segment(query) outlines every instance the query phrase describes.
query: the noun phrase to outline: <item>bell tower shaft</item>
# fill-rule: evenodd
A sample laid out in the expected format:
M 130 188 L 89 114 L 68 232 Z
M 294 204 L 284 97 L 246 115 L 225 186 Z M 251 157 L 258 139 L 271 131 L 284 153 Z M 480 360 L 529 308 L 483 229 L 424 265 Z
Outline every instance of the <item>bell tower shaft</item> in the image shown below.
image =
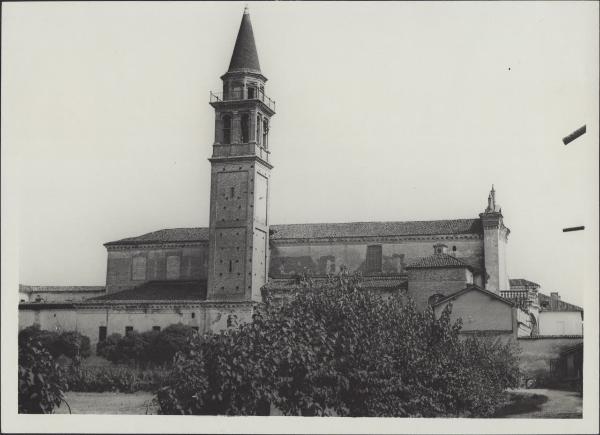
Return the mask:
M 257 301 L 261 299 L 260 289 L 266 283 L 269 257 L 269 192 L 270 188 L 269 137 L 270 118 L 275 114 L 273 101 L 265 95 L 265 84 L 267 80 L 260 71 L 249 14 L 245 10 L 228 71 L 221 77 L 224 91 L 210 94 L 210 104 L 215 110 L 215 134 L 211 164 L 211 191 L 209 237 L 208 300 Z

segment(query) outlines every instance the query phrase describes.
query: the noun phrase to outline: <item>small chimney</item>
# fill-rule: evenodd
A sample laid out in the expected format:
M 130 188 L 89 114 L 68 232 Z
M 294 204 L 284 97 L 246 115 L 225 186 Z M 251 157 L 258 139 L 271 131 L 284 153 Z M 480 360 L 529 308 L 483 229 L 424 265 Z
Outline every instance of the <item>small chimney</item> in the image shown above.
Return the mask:
M 446 245 L 442 243 L 438 243 L 433 245 L 434 249 L 434 254 L 447 254 L 447 245 Z

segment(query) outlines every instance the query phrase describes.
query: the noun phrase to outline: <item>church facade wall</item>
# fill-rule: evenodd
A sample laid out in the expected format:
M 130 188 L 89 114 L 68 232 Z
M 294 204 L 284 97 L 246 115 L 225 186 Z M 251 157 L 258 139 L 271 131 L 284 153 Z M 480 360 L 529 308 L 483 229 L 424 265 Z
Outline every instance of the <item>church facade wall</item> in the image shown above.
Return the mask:
M 112 293 L 134 287 L 148 281 L 159 280 L 207 279 L 208 247 L 206 243 L 197 243 L 184 245 L 166 244 L 161 244 L 141 246 L 128 246 L 108 249 L 106 292 Z
M 319 241 L 283 240 L 271 240 L 271 254 L 269 275 L 273 277 L 285 277 L 309 271 L 312 275 L 322 275 L 339 272 L 341 266 L 347 267 L 349 272 L 356 272 L 367 273 L 366 262 L 368 246 L 381 245 L 382 249 L 382 273 L 404 273 L 404 269 L 412 260 L 431 255 L 433 243 L 442 242 L 448 245 L 450 251 L 458 258 L 478 269 L 483 269 L 484 254 L 482 238 L 476 235 L 471 235 L 460 238 L 448 236 L 430 237 L 417 240 L 410 238 L 391 240 L 383 238 L 378 239 L 338 240 Z

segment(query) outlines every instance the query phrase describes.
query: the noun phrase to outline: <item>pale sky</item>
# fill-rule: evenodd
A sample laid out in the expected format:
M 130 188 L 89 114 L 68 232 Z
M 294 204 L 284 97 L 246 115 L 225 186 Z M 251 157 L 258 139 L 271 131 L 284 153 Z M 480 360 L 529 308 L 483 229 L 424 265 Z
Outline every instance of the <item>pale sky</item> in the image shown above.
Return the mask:
M 269 79 L 265 93 L 278 102 L 271 126 L 270 148 L 272 152 L 271 223 L 286 223 L 475 218 L 484 208 L 493 182 L 510 234 L 508 248 L 508 270 L 511 278 L 524 278 L 540 283 L 546 292 L 558 291 L 564 300 L 581 305 L 597 300 L 598 250 L 598 2 L 374 3 L 250 3 L 250 10 L 262 71 Z M 209 90 L 220 90 L 220 76 L 228 67 L 244 3 L 118 3 L 4 3 L 2 17 L 2 190 L 13 198 L 10 208 L 3 194 L 3 212 L 16 214 L 14 233 L 18 248 L 19 282 L 34 285 L 105 285 L 106 269 L 105 242 L 165 228 L 208 226 L 210 163 L 215 114 L 208 104 Z M 564 147 L 562 138 L 586 123 L 588 133 Z M 585 225 L 585 232 L 562 233 L 562 227 Z

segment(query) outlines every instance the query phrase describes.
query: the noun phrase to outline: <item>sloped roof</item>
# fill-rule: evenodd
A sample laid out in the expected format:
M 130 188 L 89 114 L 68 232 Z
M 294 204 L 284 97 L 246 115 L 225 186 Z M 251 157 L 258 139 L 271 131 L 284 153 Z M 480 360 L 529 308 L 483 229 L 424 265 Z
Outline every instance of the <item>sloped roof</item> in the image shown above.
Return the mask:
M 407 268 L 451 268 L 462 267 L 472 269 L 472 267 L 463 261 L 457 258 L 447 254 L 441 253 L 436 253 L 430 256 L 418 259 L 408 265 Z
M 243 15 L 235 44 L 229 67 L 228 72 L 249 70 L 256 72 L 260 72 L 260 66 L 249 13 L 246 10 Z
M 477 291 L 485 294 L 491 297 L 507 304 L 511 306 L 515 306 L 513 302 L 500 296 L 497 294 L 488 290 L 482 288 L 476 285 L 468 285 L 467 287 L 454 293 L 447 296 L 434 303 L 432 306 L 436 306 L 446 302 L 457 298 L 468 292 L 473 291 Z
M 290 239 L 351 237 L 403 236 L 414 235 L 444 235 L 478 233 L 482 233 L 481 221 L 477 219 L 457 219 L 453 220 L 417 221 L 360 222 L 340 223 L 322 223 L 300 224 L 274 225 L 270 227 L 273 231 L 271 238 L 275 240 Z
M 168 301 L 181 300 L 206 300 L 207 283 L 203 280 L 192 280 L 188 281 L 151 281 L 134 288 L 97 297 L 88 299 L 80 303 L 94 302 L 127 301 L 170 300 Z
M 35 286 L 19 284 L 19 291 L 25 293 L 52 293 L 75 292 L 98 292 L 106 290 L 104 286 Z
M 538 298 L 539 304 L 543 311 L 564 312 L 584 312 L 583 308 L 563 301 L 559 299 L 554 300 L 549 296 L 542 293 L 538 293 Z
M 509 279 L 509 284 L 511 288 L 516 287 L 540 287 L 540 285 L 534 282 L 524 279 Z
M 156 243 L 183 242 L 197 242 L 208 241 L 209 235 L 209 229 L 205 227 L 199 228 L 184 228 L 164 229 L 133 237 L 126 238 L 106 243 L 104 246 L 121 245 L 135 244 Z
M 444 235 L 467 234 L 480 234 L 482 230 L 480 219 L 457 219 L 453 220 L 415 221 L 367 222 L 333 223 L 322 223 L 270 225 L 270 240 L 301 239 L 322 239 L 356 237 L 413 236 L 420 235 Z M 209 229 L 205 227 L 197 228 L 184 228 L 164 229 L 138 236 L 118 240 L 106 243 L 105 246 L 152 243 L 187 242 L 199 242 L 208 241 Z

